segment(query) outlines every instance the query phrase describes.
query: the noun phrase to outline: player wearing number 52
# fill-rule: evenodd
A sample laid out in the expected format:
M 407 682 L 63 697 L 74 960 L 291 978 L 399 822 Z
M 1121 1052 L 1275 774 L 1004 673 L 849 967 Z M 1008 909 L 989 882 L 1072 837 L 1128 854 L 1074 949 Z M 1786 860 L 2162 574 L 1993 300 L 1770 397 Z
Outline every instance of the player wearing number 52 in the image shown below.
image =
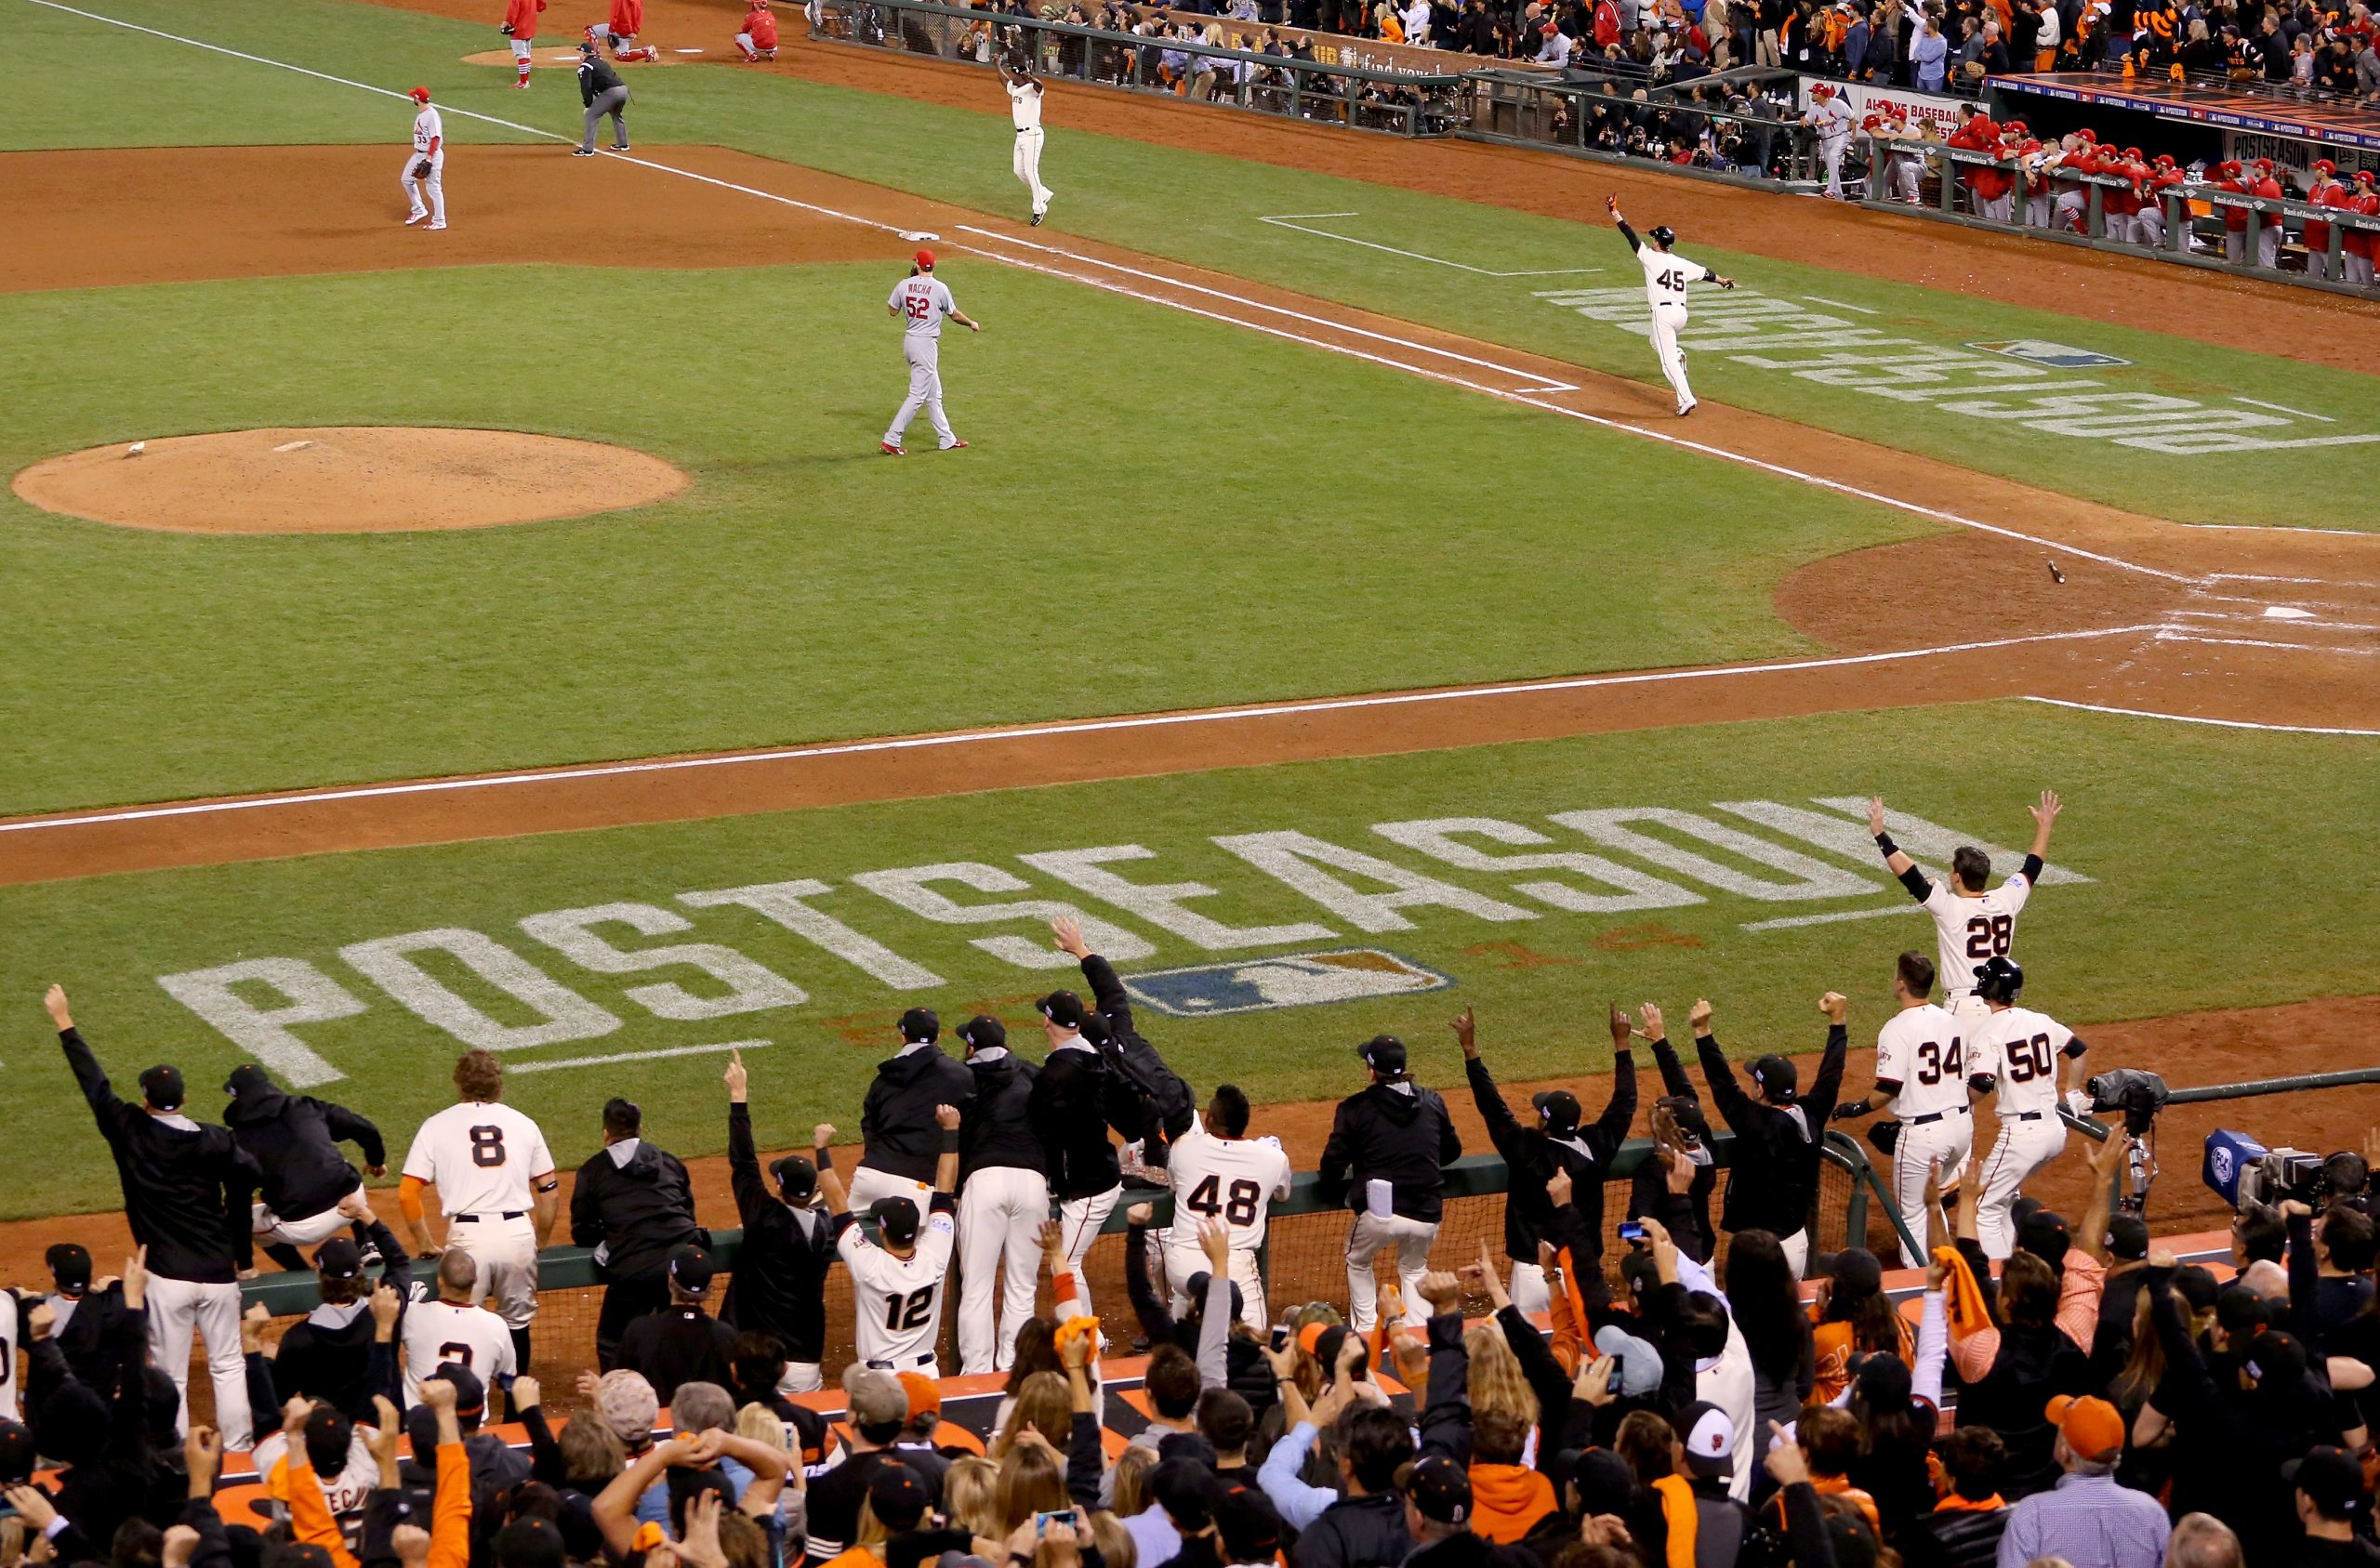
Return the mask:
M 2030 811 L 2037 827 L 2032 844 L 2018 871 L 1995 889 L 1986 890 L 1991 868 L 1989 854 L 1976 846 L 1960 846 L 1951 852 L 1950 888 L 1935 883 L 1895 843 L 1887 830 L 1885 810 L 1881 797 L 1870 799 L 1869 826 L 1888 867 L 1933 918 L 1937 931 L 1938 975 L 1945 991 L 1945 1008 L 1971 1030 L 1985 1018 L 1985 1005 L 1974 995 L 1974 967 L 1990 958 L 2011 955 L 2015 924 L 2043 870 L 2051 832 L 2063 806 L 2056 793 L 2045 790 Z
M 511 1334 L 516 1364 L 524 1371 L 531 1363 L 530 1325 L 536 1312 L 537 1255 L 557 1219 L 559 1184 L 554 1163 L 539 1127 L 528 1116 L 502 1103 L 502 1065 L 491 1052 L 475 1048 L 459 1056 L 453 1074 L 459 1101 L 427 1119 L 418 1130 L 403 1166 L 399 1207 L 424 1258 L 442 1250 L 461 1253 L 475 1269 L 465 1300 L 476 1303 L 492 1296 Z M 421 1192 L 433 1185 L 448 1224 L 443 1245 L 431 1237 Z
M 1980 1087 L 1989 1088 L 1990 1078 L 1962 1040 L 1963 1021 L 1929 1000 L 1936 976 L 1933 963 L 1913 949 L 1898 955 L 1893 989 L 1899 1010 L 1878 1031 L 1874 1089 L 1871 1097 L 1836 1106 L 1833 1120 L 1852 1119 L 1882 1108 L 1891 1112 L 1892 1125 L 1871 1131 L 1871 1140 L 1893 1159 L 1892 1197 L 1911 1237 L 1923 1246 L 1928 1234 L 1926 1190 L 1929 1166 L 1938 1168 L 1947 1183 L 1971 1156 L 1974 1130 L 1966 1074 L 1981 1074 Z M 1924 1268 L 1927 1260 L 1902 1243 L 1902 1265 Z
M 598 1368 L 606 1372 L 622 1364 L 616 1359 L 623 1334 L 630 1323 L 672 1304 L 672 1255 L 704 1242 L 696 1223 L 690 1179 L 681 1162 L 642 1137 L 641 1107 L 615 1096 L 602 1110 L 602 1147 L 578 1169 L 574 1183 L 570 1213 L 572 1243 L 591 1248 L 607 1285 L 594 1337 Z
M 940 1376 L 935 1350 L 943 1291 L 956 1242 L 954 1193 L 959 1180 L 960 1112 L 945 1103 L 934 1109 L 941 1142 L 928 1213 L 921 1219 L 917 1204 L 905 1195 L 879 1199 L 869 1209 L 879 1235 L 872 1241 L 853 1213 L 841 1177 L 831 1169 L 821 1169 L 817 1179 L 836 1231 L 838 1249 L 851 1273 L 857 1355 L 869 1367 L 898 1373 L 918 1373 L 930 1379 Z

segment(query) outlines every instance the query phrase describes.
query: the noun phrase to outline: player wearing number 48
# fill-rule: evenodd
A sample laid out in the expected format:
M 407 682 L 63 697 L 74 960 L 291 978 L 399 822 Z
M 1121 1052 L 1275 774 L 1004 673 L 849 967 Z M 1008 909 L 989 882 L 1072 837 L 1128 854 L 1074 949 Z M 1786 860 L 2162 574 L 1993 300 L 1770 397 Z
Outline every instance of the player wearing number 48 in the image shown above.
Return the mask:
M 1177 1300 L 1199 1298 L 1194 1281 L 1209 1270 L 1199 1233 L 1200 1220 L 1220 1221 L 1228 1233 L 1230 1280 L 1239 1292 L 1239 1320 L 1262 1333 L 1269 1324 L 1258 1260 L 1266 1232 L 1270 1204 L 1289 1196 L 1291 1181 L 1291 1164 L 1277 1138 L 1250 1136 L 1250 1106 L 1245 1092 L 1227 1083 L 1217 1087 L 1204 1112 L 1170 1147 L 1168 1162 L 1177 1211 L 1165 1237 L 1164 1258 L 1169 1287 Z

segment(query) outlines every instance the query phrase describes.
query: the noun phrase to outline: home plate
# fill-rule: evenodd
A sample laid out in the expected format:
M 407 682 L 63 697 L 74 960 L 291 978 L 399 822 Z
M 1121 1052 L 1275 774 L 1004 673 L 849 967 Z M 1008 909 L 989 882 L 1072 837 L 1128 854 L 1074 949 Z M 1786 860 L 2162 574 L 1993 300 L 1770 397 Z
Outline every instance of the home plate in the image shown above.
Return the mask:
M 2265 618 L 2290 620 L 2309 620 L 2315 618 L 2313 613 L 2297 606 L 2268 606 L 2263 613 Z
M 694 47 L 678 47 L 672 52 L 681 55 L 699 55 L 705 52 L 702 48 Z

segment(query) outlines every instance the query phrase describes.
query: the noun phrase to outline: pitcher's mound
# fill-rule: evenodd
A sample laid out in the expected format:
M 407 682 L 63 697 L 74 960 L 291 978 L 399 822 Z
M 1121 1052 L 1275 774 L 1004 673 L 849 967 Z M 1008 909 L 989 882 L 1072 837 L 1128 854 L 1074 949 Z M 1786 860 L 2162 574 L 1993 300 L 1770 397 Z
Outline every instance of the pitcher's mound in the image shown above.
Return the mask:
M 690 477 L 665 461 L 633 450 L 591 442 L 499 430 L 368 427 L 261 429 L 153 440 L 137 455 L 124 442 L 49 458 L 16 475 L 15 494 L 38 507 L 91 520 L 136 528 L 218 534 L 355 533 L 484 527 L 575 517 L 646 505 L 674 495 L 691 484 Z

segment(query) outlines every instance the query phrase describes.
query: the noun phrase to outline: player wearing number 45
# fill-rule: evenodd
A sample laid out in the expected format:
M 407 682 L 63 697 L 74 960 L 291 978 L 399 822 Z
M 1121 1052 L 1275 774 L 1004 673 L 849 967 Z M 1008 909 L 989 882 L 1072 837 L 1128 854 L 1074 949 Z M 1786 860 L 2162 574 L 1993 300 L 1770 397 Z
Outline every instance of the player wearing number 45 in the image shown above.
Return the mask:
M 1978 1082 L 1996 1078 L 1999 1132 L 1992 1152 L 1980 1163 L 1977 1234 L 1988 1258 L 2005 1259 L 2014 1250 L 2013 1206 L 2023 1181 L 2064 1150 L 2068 1133 L 2058 1115 L 2057 1061 L 2069 1061 L 2069 1096 L 2080 1096 L 2086 1074 L 2087 1044 L 2061 1024 L 2041 1012 L 2015 1006 L 2025 981 L 2021 968 L 2006 957 L 1994 957 L 1975 968 L 1975 990 L 1990 1014 L 1969 1036 L 1969 1070 Z
M 1975 1130 L 1964 1074 L 1981 1061 L 1962 1042 L 1962 1021 L 1930 1001 L 1936 968 L 1921 952 L 1907 951 L 1897 960 L 1893 990 L 1900 1010 L 1879 1030 L 1872 1096 L 1834 1107 L 1833 1120 L 1864 1116 L 1880 1108 L 1890 1111 L 1893 1122 L 1871 1132 L 1872 1141 L 1893 1158 L 1892 1198 L 1911 1235 L 1922 1247 L 1928 1232 L 1924 1192 L 1930 1165 L 1937 1165 L 1945 1179 L 1970 1158 Z M 1902 1265 L 1917 1269 L 1927 1262 L 1903 1242 Z
M 1709 281 L 1732 291 L 1735 282 L 1673 253 L 1674 233 L 1666 225 L 1654 227 L 1642 241 L 1620 215 L 1616 195 L 1607 198 L 1607 208 L 1644 270 L 1651 313 L 1652 339 L 1664 377 L 1675 393 L 1677 415 L 1689 415 L 1698 405 L 1687 380 L 1685 355 L 1678 339 L 1687 322 L 1687 285 L 1696 281 Z
M 475 1048 L 459 1057 L 453 1074 L 459 1102 L 430 1116 L 418 1130 L 403 1166 L 399 1203 L 407 1228 L 426 1258 L 443 1251 L 460 1253 L 473 1267 L 467 1302 L 494 1297 L 510 1334 L 518 1366 L 531 1364 L 531 1324 L 536 1313 L 538 1252 L 557 1219 L 559 1181 L 546 1141 L 534 1120 L 501 1102 L 502 1067 L 492 1052 Z M 448 1223 L 443 1248 L 432 1241 L 421 1197 L 425 1186 L 434 1186 Z
M 2051 832 L 2063 806 L 2057 794 L 2045 790 L 2030 811 L 2037 826 L 2032 845 L 2020 868 L 1996 889 L 1985 890 L 1990 873 L 1990 856 L 1975 846 L 1959 846 L 1951 855 L 1951 885 L 1947 889 L 1928 878 L 1895 843 L 1886 829 L 1884 805 L 1880 796 L 1869 801 L 1869 826 L 1889 868 L 1934 919 L 1937 931 L 1938 974 L 1945 990 L 1945 1008 L 1970 1029 L 1982 1021 L 1986 1007 L 1974 994 L 1973 973 L 1977 964 L 2012 952 L 2015 923 L 2043 871 Z
M 941 1315 L 941 1299 L 956 1242 L 954 1198 L 959 1177 L 960 1113 L 955 1106 L 937 1105 L 934 1117 L 942 1140 L 928 1214 L 921 1219 L 917 1204 L 905 1195 L 880 1199 L 869 1209 L 879 1238 L 871 1241 L 853 1212 L 840 1175 L 823 1168 L 817 1178 L 836 1231 L 838 1249 L 852 1276 L 857 1358 L 871 1368 L 940 1377 L 934 1347 Z

